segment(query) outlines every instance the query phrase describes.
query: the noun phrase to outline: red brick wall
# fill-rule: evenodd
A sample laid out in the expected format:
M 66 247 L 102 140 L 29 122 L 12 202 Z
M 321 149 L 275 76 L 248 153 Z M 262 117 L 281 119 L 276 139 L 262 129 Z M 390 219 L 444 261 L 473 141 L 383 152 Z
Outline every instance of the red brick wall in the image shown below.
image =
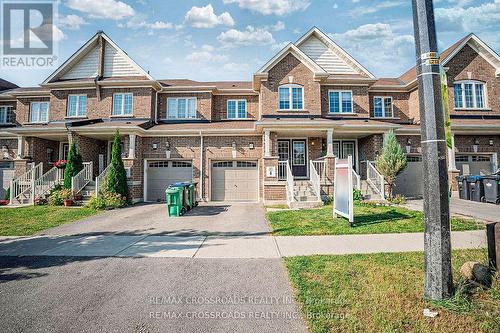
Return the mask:
M 375 134 L 362 138 L 358 139 L 358 144 L 360 167 L 360 176 L 364 179 L 366 179 L 366 163 L 364 163 L 366 160 L 373 161 L 376 159 L 377 153 L 382 153 L 383 143 L 383 134 Z
M 43 163 L 43 168 L 44 172 L 48 171 L 52 167 L 52 163 L 58 160 L 59 142 L 50 140 L 42 139 L 34 137 L 30 137 L 26 139 L 28 145 L 28 149 L 24 154 L 31 157 L 33 162 L 37 164 L 41 162 Z M 52 149 L 52 153 L 49 155 L 46 149 Z
M 279 185 L 266 185 L 264 191 L 264 200 L 267 201 L 287 201 L 286 186 L 285 184 L 281 184 Z
M 197 115 L 199 119 L 206 120 L 212 120 L 212 94 L 208 92 L 201 92 L 199 93 L 164 93 L 158 94 L 158 115 L 159 119 L 166 119 L 167 115 L 167 99 L 170 97 L 197 97 Z
M 329 114 L 329 90 L 345 90 L 352 91 L 353 95 L 353 111 L 357 117 L 367 118 L 370 116 L 369 107 L 368 86 L 331 86 L 325 85 L 321 87 L 321 105 L 322 111 L 321 113 L 323 117 L 330 116 L 335 116 L 337 114 Z
M 409 109 L 408 116 L 412 123 L 417 124 L 421 123 L 420 122 L 419 103 L 419 93 L 417 88 L 409 93 L 408 107 Z
M 73 142 L 76 144 L 77 148 L 81 155 L 84 162 L 93 162 L 93 172 L 96 177 L 99 172 L 99 154 L 103 154 L 106 158 L 107 148 L 107 142 L 79 135 L 75 133 L 71 133 Z
M 479 141 L 478 152 L 486 152 L 497 153 L 497 165 L 500 165 L 500 135 L 454 135 L 455 147 L 459 151 L 455 153 L 458 154 L 461 152 L 473 152 L 473 146 L 476 139 Z M 493 140 L 493 144 L 491 147 L 488 143 L 491 138 Z
M 246 100 L 247 110 L 247 118 L 256 120 L 258 117 L 258 95 L 237 95 L 232 96 L 224 95 L 214 95 L 212 107 L 213 107 L 212 114 L 212 120 L 223 120 L 227 119 L 227 100 L 239 100 L 243 99 Z
M 28 123 L 30 120 L 30 103 L 32 102 L 45 101 L 50 101 L 49 97 L 43 98 L 39 97 L 41 98 L 20 98 L 17 100 L 16 109 L 16 121 L 20 124 Z M 51 114 L 50 105 L 49 108 L 49 120 L 51 116 Z
M 370 116 L 374 117 L 374 96 L 387 97 L 392 97 L 393 109 L 393 117 L 397 119 L 391 120 L 394 122 L 401 122 L 408 123 L 410 119 L 409 110 L 409 102 L 410 94 L 403 92 L 377 92 L 369 94 L 370 112 Z

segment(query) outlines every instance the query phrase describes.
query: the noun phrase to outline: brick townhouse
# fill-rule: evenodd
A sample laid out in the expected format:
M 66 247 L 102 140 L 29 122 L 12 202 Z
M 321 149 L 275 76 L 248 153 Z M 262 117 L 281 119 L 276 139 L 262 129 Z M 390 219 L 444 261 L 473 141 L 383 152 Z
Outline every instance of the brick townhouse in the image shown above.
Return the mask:
M 13 201 L 31 200 L 35 193 L 46 193 L 54 183 L 53 161 L 66 158 L 69 143 L 76 142 L 86 164 L 85 171 L 74 179 L 76 191 L 94 190 L 105 175 L 110 157 L 110 142 L 117 128 L 123 137 L 123 156 L 128 176 L 131 196 L 134 201 L 156 201 L 164 199 L 164 188 L 174 181 L 195 180 L 200 199 L 210 201 L 234 200 L 305 205 L 318 203 L 320 197 L 332 193 L 335 158 L 353 157 L 356 186 L 373 195 L 382 195 L 380 178 L 373 164 L 382 147 L 384 133 L 393 129 L 408 156 L 409 166 L 398 178 L 396 191 L 408 196 L 421 195 L 421 163 L 418 88 L 415 68 L 396 78 L 377 78 L 317 28 L 313 28 L 295 43 L 289 44 L 255 72 L 251 81 L 237 82 L 200 82 L 184 79 L 154 79 L 103 32 L 98 32 L 38 87 L 10 89 L 0 93 L 0 146 L 2 150 L 3 189 L 13 180 Z M 500 148 L 500 57 L 474 34 L 469 34 L 441 53 L 441 61 L 447 73 L 454 148 L 449 150 L 448 166 L 451 178 L 463 173 L 491 173 L 498 167 Z M 34 185 L 21 185 L 32 177 Z

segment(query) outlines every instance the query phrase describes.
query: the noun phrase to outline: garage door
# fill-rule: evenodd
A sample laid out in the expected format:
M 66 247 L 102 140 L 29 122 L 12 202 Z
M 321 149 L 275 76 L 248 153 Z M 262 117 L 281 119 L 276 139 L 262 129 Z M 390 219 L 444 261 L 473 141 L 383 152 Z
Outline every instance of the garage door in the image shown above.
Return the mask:
M 400 194 L 404 196 L 409 198 L 416 197 L 421 197 L 423 194 L 422 171 L 423 170 L 422 161 L 422 156 L 411 155 L 407 157 L 407 166 L 398 176 L 395 183 L 394 192 L 396 194 Z
M 10 183 L 14 176 L 13 162 L 0 162 L 0 199 L 4 199 L 7 190 L 10 186 Z
M 192 161 L 154 161 L 148 162 L 147 179 L 147 201 L 165 201 L 165 190 L 170 184 L 178 182 L 188 181 L 192 181 L 193 170 L 192 170 Z
M 212 163 L 211 201 L 258 201 L 258 190 L 259 186 L 257 162 L 253 161 L 220 161 Z
M 455 159 L 457 168 L 460 172 L 460 175 L 466 174 L 475 175 L 485 175 L 490 174 L 495 171 L 493 170 L 492 155 L 483 155 L 485 154 L 477 155 L 472 154 L 470 155 L 456 155 Z

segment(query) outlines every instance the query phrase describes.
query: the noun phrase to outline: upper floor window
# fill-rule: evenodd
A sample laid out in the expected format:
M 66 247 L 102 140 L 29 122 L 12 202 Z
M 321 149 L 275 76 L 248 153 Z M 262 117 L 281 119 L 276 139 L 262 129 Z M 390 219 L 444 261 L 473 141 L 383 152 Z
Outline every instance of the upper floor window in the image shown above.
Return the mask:
M 194 97 L 187 98 L 167 98 L 167 119 L 190 119 L 197 118 L 197 99 Z
M 33 102 L 31 103 L 30 112 L 30 122 L 34 123 L 47 122 L 48 122 L 48 120 L 49 102 Z
M 303 86 L 289 84 L 279 87 L 279 110 L 300 110 L 304 109 L 303 96 Z
M 392 118 L 393 116 L 392 97 L 374 97 L 374 117 L 381 118 Z
M 484 83 L 476 81 L 461 81 L 454 84 L 454 100 L 455 108 L 476 109 L 480 109 L 485 108 L 485 94 Z
M 352 113 L 353 111 L 352 91 L 345 91 L 329 90 L 329 113 Z
M 117 93 L 113 95 L 113 106 L 112 115 L 119 116 L 129 116 L 133 114 L 133 94 L 131 93 Z
M 87 96 L 85 95 L 69 95 L 68 98 L 67 116 L 70 117 L 85 117 L 87 112 Z
M 227 103 L 227 119 L 245 119 L 246 117 L 246 100 L 228 100 Z
M 12 124 L 14 121 L 14 115 L 11 106 L 0 106 L 0 124 Z

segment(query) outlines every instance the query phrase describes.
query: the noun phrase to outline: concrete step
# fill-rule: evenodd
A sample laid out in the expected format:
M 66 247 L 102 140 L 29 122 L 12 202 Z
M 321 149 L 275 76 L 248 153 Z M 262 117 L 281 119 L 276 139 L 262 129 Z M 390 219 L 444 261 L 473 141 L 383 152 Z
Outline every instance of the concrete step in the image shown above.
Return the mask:
M 309 195 L 305 196 L 294 196 L 295 200 L 299 202 L 309 202 L 318 201 L 318 198 L 314 195 Z
M 321 201 L 295 201 L 297 202 L 293 202 L 290 204 L 290 208 L 295 209 L 307 209 L 319 207 L 323 205 L 323 202 Z

